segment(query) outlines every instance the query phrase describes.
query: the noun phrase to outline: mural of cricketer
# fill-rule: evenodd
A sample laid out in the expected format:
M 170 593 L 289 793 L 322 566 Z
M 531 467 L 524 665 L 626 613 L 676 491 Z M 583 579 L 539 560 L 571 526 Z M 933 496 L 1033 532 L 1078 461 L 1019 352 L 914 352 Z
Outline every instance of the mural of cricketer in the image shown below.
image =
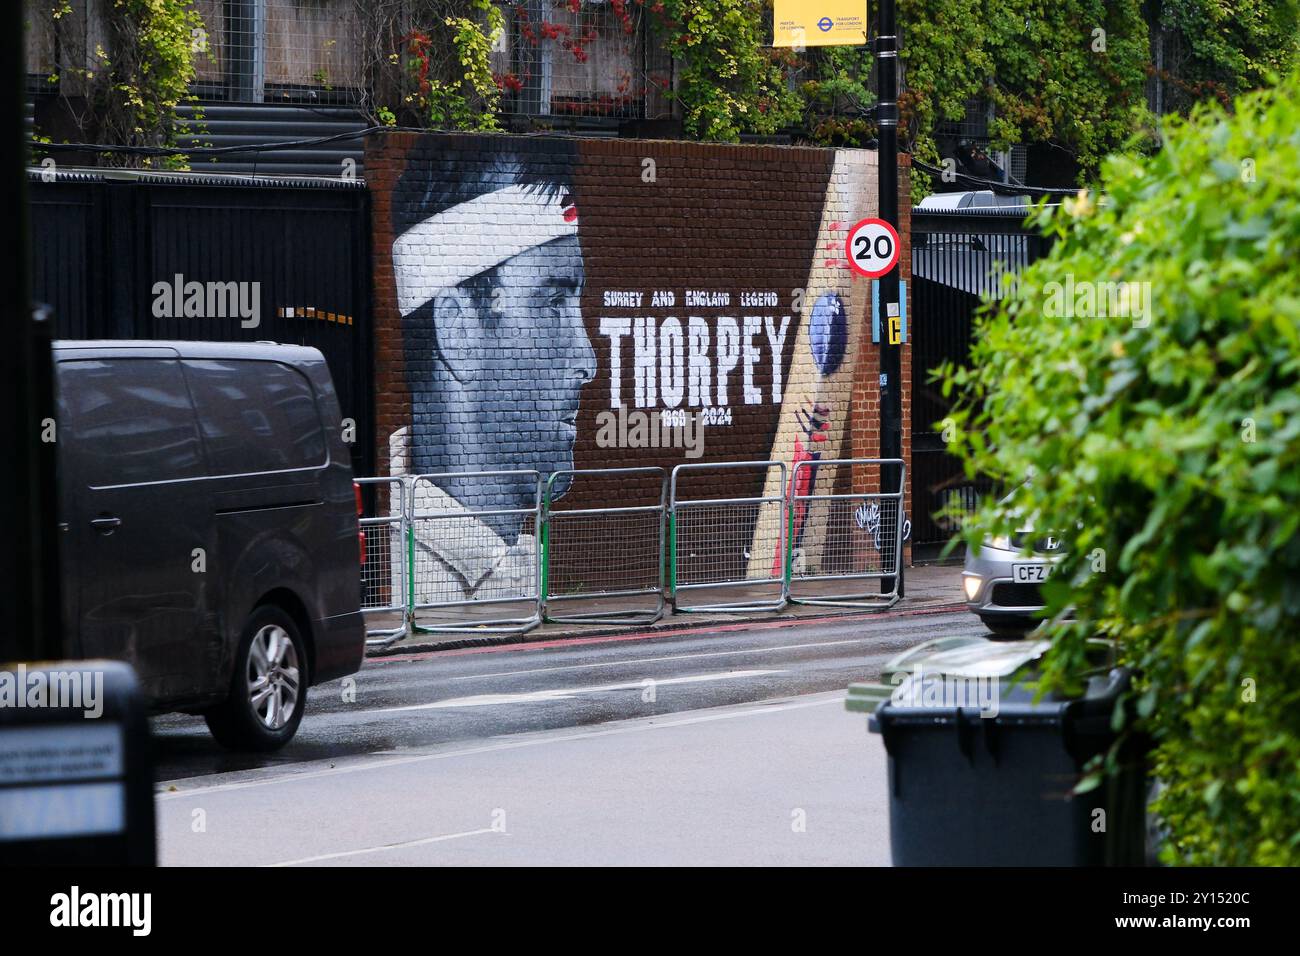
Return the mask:
M 391 475 L 535 469 L 543 474 L 572 467 L 581 389 L 596 373 L 596 358 L 579 310 L 584 274 L 572 180 L 577 151 L 570 141 L 524 141 L 485 155 L 444 157 L 422 142 L 413 148 L 393 195 L 393 270 L 403 331 L 406 378 L 411 404 L 411 425 L 394 432 L 389 441 Z M 510 512 L 534 507 L 535 484 L 515 477 L 478 477 L 421 482 L 415 499 L 415 598 L 418 603 L 514 598 L 534 593 L 537 571 L 537 539 L 523 528 L 525 515 Z M 563 494 L 568 485 L 557 482 L 554 493 Z

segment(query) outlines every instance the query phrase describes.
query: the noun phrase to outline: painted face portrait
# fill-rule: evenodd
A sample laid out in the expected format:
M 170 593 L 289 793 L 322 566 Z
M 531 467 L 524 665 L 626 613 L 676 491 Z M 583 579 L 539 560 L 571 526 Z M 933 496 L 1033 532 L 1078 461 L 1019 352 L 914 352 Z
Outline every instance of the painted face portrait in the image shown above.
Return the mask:
M 436 296 L 430 311 L 437 354 L 453 381 L 441 385 L 461 403 L 466 437 L 475 447 L 476 470 L 535 469 L 543 473 L 572 469 L 578 410 L 583 386 L 594 377 L 596 357 L 584 327 L 579 306 L 583 280 L 582 257 L 576 236 L 567 236 L 528 249 L 454 291 Z M 437 453 L 417 440 L 417 453 Z
M 545 164 L 523 154 L 495 157 L 467 173 L 464 164 L 444 172 L 415 160 L 409 164 L 424 180 L 395 203 L 394 220 L 404 225 L 392 247 L 394 275 L 403 322 L 407 380 L 412 412 L 407 448 L 411 473 L 536 470 L 544 474 L 571 468 L 582 387 L 595 376 L 596 358 L 579 310 L 584 274 L 576 205 L 563 173 L 567 165 L 550 156 Z M 479 479 L 466 488 L 451 480 L 444 485 L 457 500 L 474 507 L 528 507 L 534 490 L 522 481 Z M 554 491 L 562 495 L 568 482 L 557 482 Z M 454 249 L 448 255 L 448 237 L 454 237 Z

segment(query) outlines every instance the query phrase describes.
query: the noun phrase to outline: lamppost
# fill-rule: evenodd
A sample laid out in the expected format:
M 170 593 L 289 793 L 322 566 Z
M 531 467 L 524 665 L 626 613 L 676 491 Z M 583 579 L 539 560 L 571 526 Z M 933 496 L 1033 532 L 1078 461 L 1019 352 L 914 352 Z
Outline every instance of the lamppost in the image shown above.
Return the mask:
M 877 80 L 878 172 L 879 191 L 878 216 L 899 231 L 898 174 L 898 41 L 894 0 L 879 0 L 877 34 L 872 44 L 876 58 Z M 880 418 L 880 458 L 902 459 L 902 418 L 901 339 L 892 334 L 889 316 L 898 314 L 901 255 L 897 263 L 880 279 L 881 325 L 885 333 L 880 336 L 879 368 Z M 891 465 L 881 470 L 881 491 L 900 486 L 901 474 L 899 466 Z M 898 570 L 898 594 L 904 594 L 904 574 L 901 561 Z M 893 590 L 894 581 L 884 577 L 881 582 L 882 593 Z M 898 535 L 903 533 L 902 513 L 893 516 Z M 901 499 L 896 506 L 902 508 Z

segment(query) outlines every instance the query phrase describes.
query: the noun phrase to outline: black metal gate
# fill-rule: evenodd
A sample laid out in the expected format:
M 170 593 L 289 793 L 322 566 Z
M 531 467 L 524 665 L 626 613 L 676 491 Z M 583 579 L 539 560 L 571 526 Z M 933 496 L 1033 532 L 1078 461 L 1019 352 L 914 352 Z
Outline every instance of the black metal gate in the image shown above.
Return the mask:
M 53 309 L 55 335 L 60 338 L 167 339 L 282 342 L 318 347 L 329 363 L 344 417 L 356 422 L 356 438 L 351 445 L 356 473 L 373 474 L 371 323 L 370 319 L 368 194 L 362 181 L 340 179 L 303 181 L 186 174 L 116 174 L 97 171 L 41 172 L 30 173 L 33 297 Z M 178 283 L 257 283 L 257 324 L 239 315 L 185 315 L 159 301 Z
M 951 408 L 937 385 L 929 383 L 930 371 L 948 359 L 962 365 L 968 360 L 975 314 L 983 295 L 1002 296 L 1002 277 L 1019 271 L 1046 253 L 1050 241 L 1024 226 L 1025 210 L 1015 207 L 912 211 L 912 306 L 914 330 L 912 341 L 912 484 L 914 557 L 935 555 L 956 530 L 949 519 L 935 517 L 936 512 L 955 506 L 970 512 L 987 486 L 966 477 L 959 462 L 946 452 L 941 424 Z

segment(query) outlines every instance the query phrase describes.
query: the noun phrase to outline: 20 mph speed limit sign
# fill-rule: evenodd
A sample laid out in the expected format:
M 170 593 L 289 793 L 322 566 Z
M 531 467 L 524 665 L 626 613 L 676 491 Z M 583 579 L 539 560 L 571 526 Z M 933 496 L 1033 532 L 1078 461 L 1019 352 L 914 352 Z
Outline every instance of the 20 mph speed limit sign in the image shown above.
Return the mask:
M 846 256 L 852 271 L 869 278 L 880 278 L 894 268 L 899 258 L 901 243 L 898 233 L 892 225 L 880 218 L 867 218 L 858 222 L 849 230 L 846 241 Z

